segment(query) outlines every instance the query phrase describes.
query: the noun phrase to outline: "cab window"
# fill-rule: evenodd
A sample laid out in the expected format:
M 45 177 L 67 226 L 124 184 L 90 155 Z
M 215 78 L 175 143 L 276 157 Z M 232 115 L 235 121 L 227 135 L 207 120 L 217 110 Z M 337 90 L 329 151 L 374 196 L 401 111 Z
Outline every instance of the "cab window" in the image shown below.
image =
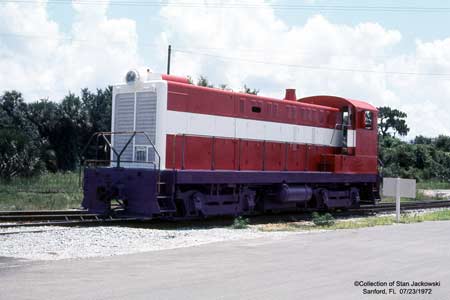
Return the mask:
M 373 129 L 373 112 L 369 111 L 364 111 L 364 128 L 369 130 Z

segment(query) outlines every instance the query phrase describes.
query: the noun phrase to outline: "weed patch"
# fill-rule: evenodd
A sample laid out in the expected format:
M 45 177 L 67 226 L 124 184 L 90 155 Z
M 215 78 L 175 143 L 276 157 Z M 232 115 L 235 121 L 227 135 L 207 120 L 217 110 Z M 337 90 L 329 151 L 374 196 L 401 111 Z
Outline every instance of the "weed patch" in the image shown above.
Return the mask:
M 66 173 L 51 173 L 29 178 L 14 178 L 9 181 L 0 181 L 0 210 L 50 210 L 76 208 L 80 206 L 82 199 L 82 191 L 79 182 L 79 173 L 75 172 L 68 172 Z
M 248 219 L 245 218 L 241 216 L 240 216 L 236 218 L 235 217 L 233 224 L 230 226 L 234 229 L 244 229 L 248 228 L 249 223 Z
M 331 226 L 335 224 L 335 220 L 333 216 L 329 213 L 326 213 L 322 215 L 316 212 L 315 211 L 312 215 L 312 222 L 317 226 Z
M 262 231 L 299 231 L 323 229 L 331 230 L 344 229 L 354 229 L 368 227 L 392 225 L 396 223 L 395 216 L 375 216 L 373 217 L 363 217 L 352 219 L 335 220 L 334 224 L 330 225 L 321 225 L 314 221 L 314 217 L 312 222 L 303 221 L 301 222 L 291 222 L 264 224 L 257 228 Z M 442 210 L 420 214 L 416 213 L 408 214 L 402 214 L 401 216 L 400 223 L 408 224 L 429 221 L 445 221 L 450 220 L 450 209 Z

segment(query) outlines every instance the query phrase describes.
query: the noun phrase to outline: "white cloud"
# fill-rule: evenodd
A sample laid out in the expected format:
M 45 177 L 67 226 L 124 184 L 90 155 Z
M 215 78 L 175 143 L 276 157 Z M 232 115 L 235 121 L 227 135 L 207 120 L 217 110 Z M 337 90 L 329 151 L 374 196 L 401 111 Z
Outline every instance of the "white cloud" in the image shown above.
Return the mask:
M 450 77 L 399 75 L 364 72 L 339 71 L 335 69 L 369 70 L 377 72 L 450 73 L 450 38 L 432 41 L 416 41 L 415 49 L 408 53 L 397 54 L 402 35 L 398 30 L 386 28 L 374 22 L 368 22 L 355 25 L 337 24 L 320 15 L 311 16 L 306 22 L 291 26 L 281 19 L 264 0 L 253 0 L 258 7 L 251 9 L 185 8 L 174 5 L 164 7 L 159 11 L 161 32 L 156 42 L 161 46 L 157 49 L 152 49 L 150 59 L 163 65 L 165 59 L 167 43 L 171 43 L 175 50 L 172 62 L 172 73 L 179 75 L 206 76 L 215 84 L 226 83 L 234 89 L 240 89 L 244 84 L 261 90 L 261 94 L 278 97 L 284 96 L 284 88 L 296 87 L 299 97 L 320 94 L 329 94 L 365 100 L 378 106 L 387 105 L 406 111 L 409 115 L 408 123 L 412 129 L 412 134 L 436 135 L 440 133 L 450 134 L 450 121 L 446 115 L 450 108 Z M 72 5 L 75 15 L 70 32 L 64 34 L 57 24 L 48 17 L 46 2 L 41 1 L 34 4 L 0 3 L 0 33 L 20 34 L 45 38 L 20 38 L 0 35 L 0 90 L 19 89 L 30 100 L 48 96 L 56 101 L 69 90 L 77 92 L 82 87 L 103 87 L 121 80 L 126 70 L 140 65 L 142 61 L 138 54 L 136 24 L 132 19 L 107 18 L 108 1 L 101 5 L 83 5 L 74 0 Z M 245 60 L 279 63 L 284 65 L 253 63 Z M 153 36 L 140 36 L 143 41 L 155 41 Z M 244 60 L 234 60 L 235 56 Z M 320 70 L 309 67 L 324 68 Z
M 86 87 L 94 88 L 103 87 L 121 80 L 125 71 L 131 67 L 139 65 L 139 59 L 137 53 L 137 38 L 135 21 L 127 19 L 110 19 L 106 17 L 107 1 L 102 5 L 88 6 L 73 2 L 73 8 L 75 12 L 75 18 L 70 34 L 66 36 L 55 22 L 50 19 L 47 13 L 47 4 L 44 0 L 31 4 L 4 3 L 0 5 L 0 32 L 7 35 L 1 36 L 0 49 L 0 90 L 6 90 L 17 89 L 25 95 L 28 101 L 33 101 L 39 98 L 48 97 L 54 100 L 58 100 L 70 90 L 76 92 L 81 88 Z
M 389 76 L 386 80 L 389 86 L 389 90 L 396 95 L 396 101 L 383 101 L 383 104 L 388 105 L 392 103 L 392 105 L 408 113 L 408 122 L 411 126 L 412 132 L 411 136 L 418 134 L 423 134 L 431 136 L 435 136 L 439 134 L 445 134 L 450 135 L 450 120 L 447 115 L 450 110 L 450 76 Z M 415 73 L 436 74 L 450 74 L 450 38 L 428 42 L 417 41 L 415 50 L 412 54 L 395 57 L 388 61 L 389 70 L 398 70 Z
M 290 26 L 276 16 L 270 6 L 262 0 L 257 0 L 261 8 L 249 10 L 211 9 L 188 10 L 174 6 L 165 7 L 161 11 L 165 29 L 162 35 L 176 45 L 193 48 L 192 52 L 229 57 L 239 57 L 245 60 L 221 59 L 211 56 L 180 52 L 176 52 L 173 61 L 173 73 L 198 76 L 204 74 L 216 83 L 227 83 L 237 90 L 245 83 L 250 86 L 261 89 L 262 94 L 279 97 L 283 96 L 285 87 L 296 87 L 298 96 L 329 94 L 364 100 L 378 106 L 387 105 L 401 109 L 408 113 L 408 123 L 411 128 L 411 136 L 418 134 L 435 135 L 441 133 L 450 134 L 450 122 L 445 115 L 450 109 L 450 81 L 428 76 L 398 75 L 382 74 L 386 72 L 434 73 L 450 73 L 450 38 L 446 40 L 427 42 L 417 41 L 415 52 L 405 55 L 392 55 L 402 38 L 401 33 L 397 30 L 387 29 L 376 23 L 368 22 L 352 26 L 341 24 L 333 24 L 321 15 L 312 16 L 302 25 Z M 252 63 L 244 60 L 276 62 L 282 64 L 304 66 L 304 68 Z M 333 69 L 369 70 L 375 72 L 364 72 L 338 71 Z M 310 69 L 311 66 L 324 68 L 322 70 Z

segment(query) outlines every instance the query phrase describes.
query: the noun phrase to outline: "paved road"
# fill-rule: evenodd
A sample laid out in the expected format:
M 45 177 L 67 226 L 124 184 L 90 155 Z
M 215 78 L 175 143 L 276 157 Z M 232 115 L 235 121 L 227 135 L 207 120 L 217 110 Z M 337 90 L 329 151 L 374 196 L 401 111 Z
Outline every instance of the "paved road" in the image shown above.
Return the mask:
M 319 232 L 292 235 L 281 239 L 260 239 L 212 244 L 195 247 L 104 258 L 47 262 L 30 262 L 0 258 L 0 299 L 220 299 L 386 299 L 450 299 L 450 222 L 433 222 L 408 225 L 402 225 L 330 232 Z M 389 281 L 394 280 L 441 281 L 441 286 L 433 289 L 433 294 L 424 296 L 409 296 L 391 295 L 385 296 L 361 295 L 362 288 L 353 286 L 356 280 Z

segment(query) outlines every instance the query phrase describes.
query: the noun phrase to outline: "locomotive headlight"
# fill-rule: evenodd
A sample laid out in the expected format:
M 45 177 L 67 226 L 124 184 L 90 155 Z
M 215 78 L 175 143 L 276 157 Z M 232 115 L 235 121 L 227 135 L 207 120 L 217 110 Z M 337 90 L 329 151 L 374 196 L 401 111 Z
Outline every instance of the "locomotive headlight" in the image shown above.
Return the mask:
M 139 80 L 139 73 L 135 70 L 131 70 L 129 71 L 128 71 L 125 77 L 125 81 L 128 83 L 133 83 Z

